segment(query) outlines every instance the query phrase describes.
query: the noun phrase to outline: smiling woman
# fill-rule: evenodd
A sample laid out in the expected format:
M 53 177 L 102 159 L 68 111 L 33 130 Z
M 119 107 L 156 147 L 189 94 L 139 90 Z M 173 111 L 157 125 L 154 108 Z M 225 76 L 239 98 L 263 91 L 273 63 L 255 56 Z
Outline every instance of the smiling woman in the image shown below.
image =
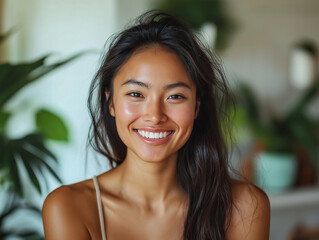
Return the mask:
M 227 167 L 227 152 L 220 126 L 222 109 L 218 102 L 228 91 L 222 70 L 213 55 L 204 49 L 187 28 L 175 18 L 164 13 L 148 12 L 140 17 L 135 25 L 118 34 L 113 41 L 91 86 L 89 100 L 89 107 L 92 118 L 92 125 L 89 140 L 93 147 L 110 161 L 112 169 L 92 179 L 69 185 L 60 187 L 48 195 L 43 206 L 43 220 L 46 239 L 96 239 L 125 240 L 145 239 L 160 240 L 167 239 L 182 240 L 217 240 L 226 239 L 237 240 L 268 239 L 269 225 L 269 202 L 267 196 L 259 189 L 249 184 L 233 180 L 229 177 Z M 97 88 L 99 92 L 97 105 L 93 100 L 93 91 Z
M 196 86 L 189 77 L 181 61 L 176 54 L 157 44 L 153 44 L 134 53 L 123 65 L 114 78 L 113 87 L 113 99 L 110 105 L 110 113 L 115 119 L 118 134 L 127 148 L 127 152 L 126 157 L 127 161 L 137 161 L 140 159 L 146 162 L 151 162 L 164 163 L 176 165 L 177 155 L 179 149 L 186 143 L 192 131 L 194 120 L 196 116 L 195 107 L 197 103 L 196 94 Z

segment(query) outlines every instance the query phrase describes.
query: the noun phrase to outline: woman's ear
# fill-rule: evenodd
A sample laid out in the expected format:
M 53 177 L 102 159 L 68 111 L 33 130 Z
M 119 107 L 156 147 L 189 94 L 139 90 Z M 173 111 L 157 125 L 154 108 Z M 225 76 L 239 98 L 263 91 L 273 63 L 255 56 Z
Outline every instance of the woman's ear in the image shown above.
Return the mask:
M 197 117 L 199 112 L 200 106 L 200 100 L 197 100 L 195 108 L 195 120 Z
M 115 117 L 115 113 L 112 99 L 109 103 L 109 112 L 111 116 Z M 106 101 L 108 101 L 110 94 L 111 93 L 107 90 L 105 90 L 105 93 Z

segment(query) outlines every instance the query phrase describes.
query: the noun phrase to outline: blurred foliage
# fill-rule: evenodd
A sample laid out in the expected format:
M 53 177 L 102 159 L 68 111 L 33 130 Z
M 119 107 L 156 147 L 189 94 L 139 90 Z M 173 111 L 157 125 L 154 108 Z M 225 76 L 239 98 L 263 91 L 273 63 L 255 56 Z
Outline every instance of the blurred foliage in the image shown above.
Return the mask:
M 50 65 L 44 64 L 50 55 L 47 55 L 32 62 L 15 64 L 7 63 L 0 64 L 0 154 L 0 187 L 9 184 L 10 188 L 9 194 L 17 195 L 22 200 L 24 196 L 23 181 L 21 178 L 20 167 L 23 166 L 27 175 L 35 189 L 42 194 L 43 187 L 40 183 L 43 179 L 48 192 L 48 184 L 46 176 L 47 172 L 51 174 L 58 182 L 63 183 L 54 169 L 58 162 L 56 156 L 50 151 L 46 145 L 46 141 L 50 140 L 67 142 L 69 138 L 68 130 L 62 118 L 56 114 L 46 109 L 41 109 L 36 112 L 35 117 L 35 121 L 36 129 L 22 137 L 14 139 L 8 136 L 7 131 L 8 122 L 14 113 L 4 107 L 5 105 L 22 90 L 30 84 L 40 79 L 44 76 L 85 54 L 85 52 L 82 52 L 66 59 Z M 23 208 L 40 213 L 40 210 L 30 206 L 18 204 L 13 201 L 9 201 L 4 211 L 0 213 L 0 240 L 10 236 L 18 236 L 24 239 L 45 239 L 37 233 L 31 230 L 20 231 L 21 226 L 8 232 L 2 229 L 3 222 L 15 212 Z M 10 34 L 10 32 L 0 36 L 0 43 L 4 41 Z
M 68 130 L 66 126 L 62 120 L 58 116 L 47 110 L 43 109 L 40 109 L 36 114 L 36 126 L 39 131 L 47 138 L 53 140 L 59 141 L 63 141 L 67 142 L 68 140 Z M 47 126 L 54 126 L 54 128 L 49 127 Z
M 205 23 L 210 22 L 214 23 L 217 28 L 217 32 L 216 47 L 217 50 L 222 50 L 226 47 L 231 33 L 234 29 L 234 24 L 227 15 L 225 4 L 222 0 L 164 0 L 159 2 L 158 8 L 178 17 L 186 22 L 189 26 L 195 30 L 197 30 Z
M 262 118 L 261 111 L 266 111 L 266 109 L 258 106 L 256 97 L 250 87 L 242 82 L 239 85 L 238 89 L 235 94 L 237 106 L 240 111 L 244 111 L 246 115 L 246 127 L 252 131 L 257 141 L 263 145 L 266 151 L 286 153 L 296 153 L 300 148 L 307 152 L 309 158 L 314 161 L 318 161 L 319 155 L 318 151 L 319 139 L 319 120 L 311 117 L 306 113 L 308 105 L 312 102 L 319 92 L 319 82 L 316 80 L 316 84 L 310 88 L 304 91 L 301 97 L 287 113 L 282 116 L 277 116 L 270 113 L 266 113 L 269 115 L 267 119 Z
M 4 209 L 0 214 L 0 239 L 4 240 L 8 238 L 16 237 L 27 240 L 42 240 L 46 239 L 42 236 L 36 231 L 27 229 L 20 226 L 16 226 L 12 228 L 9 229 L 4 227 L 4 223 L 7 219 L 12 217 L 17 213 L 20 211 L 28 211 L 29 215 L 27 216 L 31 216 L 29 214 L 34 214 L 40 218 L 41 218 L 41 210 L 35 206 L 31 205 L 32 204 L 25 203 L 18 201 L 13 193 L 9 191 L 9 195 L 7 200 L 6 203 L 3 203 Z

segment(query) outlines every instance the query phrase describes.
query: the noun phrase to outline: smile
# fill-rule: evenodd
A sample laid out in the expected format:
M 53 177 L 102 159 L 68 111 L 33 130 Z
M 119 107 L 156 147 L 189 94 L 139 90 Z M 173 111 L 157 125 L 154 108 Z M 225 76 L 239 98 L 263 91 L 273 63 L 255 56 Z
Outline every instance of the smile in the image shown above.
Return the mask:
M 143 131 L 145 130 L 138 130 L 137 128 L 137 133 L 143 137 L 150 139 L 160 139 L 165 138 L 172 134 L 174 132 L 172 131 L 155 132 Z

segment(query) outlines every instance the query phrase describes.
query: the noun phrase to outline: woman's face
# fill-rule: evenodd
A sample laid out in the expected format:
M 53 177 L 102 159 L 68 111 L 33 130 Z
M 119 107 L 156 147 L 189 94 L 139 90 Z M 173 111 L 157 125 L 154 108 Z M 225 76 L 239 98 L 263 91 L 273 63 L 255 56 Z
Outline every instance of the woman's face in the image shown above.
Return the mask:
M 120 137 L 123 142 L 127 147 L 127 157 L 136 157 L 148 162 L 155 162 L 164 161 L 177 156 L 177 152 L 186 142 L 189 138 L 192 131 L 194 120 L 197 114 L 195 109 L 198 109 L 196 98 L 196 87 L 188 75 L 181 61 L 176 54 L 159 46 L 153 46 L 136 51 L 120 69 L 114 79 L 113 98 L 112 105 L 110 105 L 110 114 L 115 117 L 117 130 Z

